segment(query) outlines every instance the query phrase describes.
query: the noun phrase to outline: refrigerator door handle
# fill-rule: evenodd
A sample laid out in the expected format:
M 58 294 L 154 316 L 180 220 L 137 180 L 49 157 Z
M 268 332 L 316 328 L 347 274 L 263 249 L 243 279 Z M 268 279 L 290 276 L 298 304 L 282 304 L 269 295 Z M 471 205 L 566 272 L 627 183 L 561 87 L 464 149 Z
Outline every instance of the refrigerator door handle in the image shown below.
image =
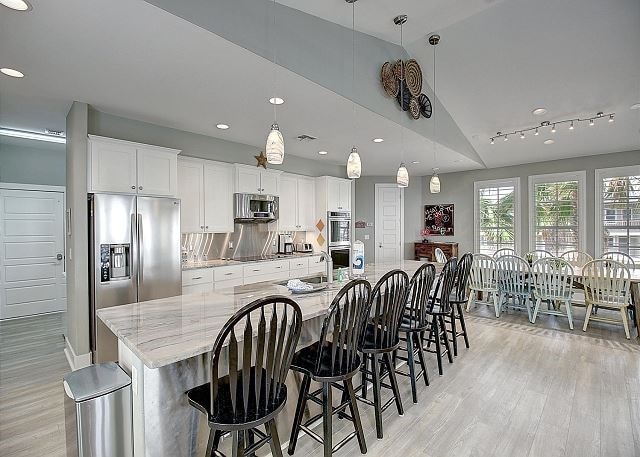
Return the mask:
M 131 249 L 130 254 L 131 276 L 131 280 L 135 286 L 137 286 L 138 262 L 138 254 L 137 237 L 136 233 L 137 229 L 137 223 L 136 214 L 132 213 L 130 216 L 130 231 Z
M 139 290 L 142 286 L 143 282 L 144 260 L 143 233 L 142 214 L 138 213 L 137 216 L 138 240 L 138 254 L 139 258 L 138 267 L 139 272 L 138 275 L 138 280 Z

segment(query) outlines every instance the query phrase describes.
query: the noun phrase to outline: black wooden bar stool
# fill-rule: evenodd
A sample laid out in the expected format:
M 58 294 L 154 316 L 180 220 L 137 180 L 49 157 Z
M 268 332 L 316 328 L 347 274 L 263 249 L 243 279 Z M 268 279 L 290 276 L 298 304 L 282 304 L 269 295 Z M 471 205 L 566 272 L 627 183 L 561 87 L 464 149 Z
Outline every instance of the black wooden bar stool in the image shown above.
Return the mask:
M 233 439 L 233 457 L 251 455 L 268 442 L 273 456 L 282 456 L 281 446 L 274 419 L 285 405 L 287 398 L 286 378 L 301 331 L 302 321 L 301 311 L 296 302 L 284 296 L 272 296 L 252 302 L 241 309 L 224 325 L 215 342 L 211 355 L 211 382 L 187 391 L 188 403 L 207 415 L 210 432 L 207 448 L 207 456 L 225 456 L 217 449 L 223 433 L 231 432 Z M 265 432 L 260 431 L 257 427 L 265 425 Z M 222 351 L 228 347 L 228 357 Z
M 404 415 L 403 408 L 399 392 L 392 354 L 400 346 L 399 333 L 399 326 L 405 308 L 409 279 L 406 273 L 400 270 L 392 270 L 381 277 L 371 293 L 371 310 L 360 349 L 364 358 L 361 370 L 362 379 L 361 394 L 358 399 L 374 407 L 375 412 L 376 428 L 378 440 L 383 438 L 382 413 L 395 401 L 399 415 Z M 392 397 L 383 405 L 381 401 L 381 386 L 392 390 Z M 367 384 L 370 379 L 373 384 L 373 401 L 367 400 Z M 388 374 L 390 384 L 383 383 L 383 366 Z
M 323 444 L 325 457 L 329 457 L 356 435 L 363 455 L 367 450 L 353 386 L 352 379 L 360 369 L 361 361 L 358 351 L 366 321 L 369 314 L 371 287 L 367 281 L 355 280 L 344 286 L 332 302 L 324 320 L 319 341 L 297 352 L 293 359 L 291 368 L 304 375 L 300 391 L 288 449 L 288 454 L 293 455 L 300 430 L 304 430 L 310 437 Z M 332 416 L 336 414 L 352 421 L 355 430 L 336 445 L 332 445 Z M 322 406 L 322 413 L 316 415 L 303 423 L 303 418 L 308 399 Z M 343 393 L 341 404 L 334 408 L 332 402 L 332 387 L 339 388 Z M 310 424 L 323 417 L 323 437 L 309 428 Z M 309 393 L 311 379 L 320 383 L 322 387 L 313 393 Z M 345 412 L 348 406 L 350 415 Z
M 424 350 L 436 354 L 438 365 L 439 374 L 443 376 L 442 356 L 447 355 L 449 362 L 453 364 L 453 359 L 450 347 L 444 318 L 451 313 L 450 295 L 453 287 L 457 262 L 457 258 L 453 257 L 448 260 L 438 278 L 434 294 L 430 299 L 427 309 L 427 313 L 430 317 L 431 324 L 428 338 L 426 338 L 426 346 L 423 345 Z M 431 349 L 431 343 L 435 343 L 435 350 Z M 424 331 L 420 339 L 425 340 Z
M 429 381 L 420 335 L 428 329 L 430 325 L 427 314 L 427 308 L 429 300 L 429 294 L 435 278 L 435 266 L 431 264 L 423 264 L 414 274 L 409 284 L 408 300 L 403 315 L 399 330 L 401 334 L 400 340 L 406 342 L 406 348 L 400 346 L 397 352 L 406 352 L 406 357 L 396 354 L 394 359 L 399 359 L 407 362 L 408 373 L 400 370 L 395 370 L 398 375 L 410 377 L 413 403 L 417 403 L 417 380 L 422 376 L 428 387 Z M 420 364 L 421 370 L 416 374 L 416 355 Z
M 465 253 L 457 264 L 453 290 L 450 297 L 451 310 L 451 314 L 445 317 L 445 323 L 449 325 L 448 329 L 453 345 L 453 355 L 458 356 L 458 347 L 457 340 L 461 335 L 464 339 L 467 350 L 470 346 L 463 312 L 463 306 L 469 301 L 469 292 L 468 285 L 471 268 L 473 261 L 473 255 L 470 253 Z M 457 320 L 460 324 L 460 329 L 457 328 Z

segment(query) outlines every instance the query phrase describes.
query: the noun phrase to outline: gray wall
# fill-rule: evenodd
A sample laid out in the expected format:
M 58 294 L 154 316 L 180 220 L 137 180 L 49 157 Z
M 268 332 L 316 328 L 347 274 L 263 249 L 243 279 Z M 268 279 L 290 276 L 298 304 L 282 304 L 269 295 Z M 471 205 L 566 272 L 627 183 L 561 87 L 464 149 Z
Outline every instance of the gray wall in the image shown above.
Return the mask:
M 4 139 L 0 141 L 0 182 L 65 186 L 65 160 L 66 153 L 64 144 L 46 143 L 40 141 L 11 138 L 9 142 Z
M 354 237 L 365 243 L 365 259 L 367 263 L 375 261 L 375 183 L 396 183 L 396 177 L 375 177 L 367 176 L 355 180 L 355 221 L 365 221 L 374 225 L 363 229 L 354 229 Z M 418 237 L 419 231 L 422 227 L 422 180 L 417 177 L 410 181 L 410 186 L 404 189 L 404 210 L 405 214 L 404 229 L 404 259 L 413 259 L 413 244 Z M 364 235 L 370 235 L 369 241 L 364 239 Z
M 87 182 L 87 138 L 88 104 L 74 102 L 66 118 L 66 134 L 67 138 L 66 149 L 67 185 L 66 190 L 67 210 L 71 210 L 71 222 L 70 226 L 71 236 L 67 236 L 67 253 L 66 257 L 67 271 L 67 340 L 77 355 L 87 354 L 90 350 L 89 335 L 88 247 Z
M 182 150 L 181 155 L 225 162 L 255 165 L 257 160 L 253 157 L 259 153 L 259 148 L 247 145 L 184 131 L 173 129 L 103 113 L 94 109 L 89 109 L 88 133 L 92 134 Z M 325 175 L 341 177 L 346 177 L 346 167 L 287 155 L 283 164 L 279 166 L 270 165 L 269 168 L 311 176 L 321 176 Z
M 455 241 L 459 243 L 460 252 L 474 251 L 474 182 L 479 181 L 520 177 L 521 230 L 521 250 L 529 250 L 528 176 L 534 175 L 586 170 L 586 250 L 594 255 L 595 237 L 594 203 L 595 199 L 595 169 L 636 165 L 640 164 L 640 151 L 629 151 L 568 159 L 533 163 L 507 167 L 444 174 L 440 175 L 441 183 L 441 193 L 435 195 L 428 193 L 429 177 L 423 177 L 423 204 L 451 203 L 455 204 L 455 235 L 450 237 L 430 237 L 434 240 Z

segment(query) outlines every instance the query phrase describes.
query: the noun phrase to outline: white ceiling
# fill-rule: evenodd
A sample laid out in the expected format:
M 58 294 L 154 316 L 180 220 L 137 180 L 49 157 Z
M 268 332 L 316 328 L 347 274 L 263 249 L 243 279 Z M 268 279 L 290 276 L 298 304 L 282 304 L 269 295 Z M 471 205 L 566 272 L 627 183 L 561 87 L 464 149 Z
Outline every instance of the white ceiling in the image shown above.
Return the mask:
M 397 1 L 392 8 L 384 0 L 369 0 L 356 3 L 358 30 L 396 42 L 398 37 L 390 18 L 399 13 L 410 14 L 404 37 L 409 52 L 420 60 L 427 80 L 431 81 L 431 50 L 423 38 L 434 29 L 443 35 L 438 50 L 438 97 L 489 167 L 640 148 L 640 111 L 629 111 L 629 105 L 640 101 L 640 4 L 637 0 L 545 0 Z M 16 67 L 28 75 L 20 81 L 0 75 L 0 125 L 33 130 L 64 129 L 64 118 L 72 100 L 80 100 L 109 113 L 262 147 L 272 119 L 272 108 L 266 100 L 271 92 L 272 64 L 250 52 L 140 0 L 62 0 L 55 2 L 33 0 L 34 11 L 24 14 L 2 10 L 0 17 L 0 66 Z M 353 141 L 359 146 L 366 175 L 393 175 L 400 160 L 422 162 L 410 169 L 413 175 L 427 174 L 434 165 L 432 144 L 413 131 L 405 130 L 403 157 L 398 124 L 358 106 L 355 140 L 350 101 L 281 67 L 278 74 L 279 92 L 287 102 L 278 111 L 278 121 L 286 137 L 288 154 L 343 164 Z M 516 130 L 544 120 L 590 115 L 600 110 L 617 112 L 616 123 L 556 132 L 554 146 L 541 145 L 547 134 L 490 146 L 487 139 L 497 131 Z M 284 4 L 350 27 L 350 7 L 342 0 L 279 0 Z M 453 151 L 439 148 L 435 164 L 445 171 L 478 168 L 477 164 Z M 293 137 L 303 133 L 319 137 L 316 143 L 298 143 Z M 540 119 L 530 111 L 541 105 L 550 111 Z M 219 121 L 232 125 L 224 133 L 214 127 Z M 384 137 L 384 144 L 371 143 L 373 137 Z M 316 151 L 329 150 L 329 155 L 320 158 Z
M 85 101 L 101 111 L 170 127 L 263 147 L 273 116 L 272 106 L 266 100 L 272 93 L 272 63 L 215 35 L 142 1 L 102 0 L 90 3 L 80 0 L 66 0 L 55 3 L 35 0 L 33 12 L 25 14 L 3 12 L 0 18 L 0 65 L 18 68 L 26 74 L 24 79 L 0 78 L 0 95 L 4 102 L 0 122 L 4 126 L 41 130 L 45 128 L 64 128 L 64 117 L 72 100 Z M 453 151 L 441 147 L 434 164 L 431 142 L 407 129 L 404 134 L 405 153 L 401 152 L 399 127 L 396 123 L 358 106 L 355 138 L 353 126 L 351 102 L 322 87 L 280 67 L 277 78 L 279 93 L 287 102 L 278 110 L 278 121 L 284 133 L 288 154 L 341 164 L 345 163 L 353 142 L 358 145 L 364 164 L 363 173 L 367 175 L 393 175 L 400 161 L 420 160 L 420 164 L 410 166 L 414 175 L 428 174 L 435 165 L 445 170 L 459 170 L 477 166 L 474 162 Z M 294 139 L 298 134 L 308 134 L 319 138 L 314 143 L 301 143 Z M 215 128 L 216 123 L 227 123 L 232 127 L 224 132 Z M 375 137 L 385 138 L 384 144 L 374 144 L 371 140 Z M 316 153 L 326 149 L 330 154 L 322 157 Z
M 629 106 L 640 101 L 640 0 L 507 0 L 494 7 L 454 24 L 441 32 L 442 39 L 437 49 L 438 97 L 489 168 L 499 166 L 629 150 L 640 150 L 640 111 L 631 111 Z M 498 131 L 507 132 L 538 124 L 542 121 L 594 116 L 597 111 L 617 112 L 614 124 L 602 122 L 592 127 L 585 124 L 570 132 L 565 125 L 554 134 L 546 132 L 523 139 L 514 136 L 509 142 L 497 141 L 492 147 L 488 139 Z M 414 43 L 407 50 L 421 61 L 432 61 L 432 49 L 421 43 Z M 545 107 L 549 113 L 540 117 L 531 113 L 536 107 Z M 549 146 L 542 144 L 546 138 L 553 138 L 555 143 Z
M 503 0 L 363 0 L 355 3 L 355 18 L 356 28 L 360 31 L 396 44 L 400 42 L 400 28 L 394 24 L 393 19 L 396 15 L 405 14 L 409 17 L 403 28 L 403 41 L 405 45 L 423 38 L 431 32 L 438 31 L 502 2 Z M 278 3 L 303 11 L 307 13 L 350 28 L 352 24 L 352 5 L 343 0 L 277 0 Z

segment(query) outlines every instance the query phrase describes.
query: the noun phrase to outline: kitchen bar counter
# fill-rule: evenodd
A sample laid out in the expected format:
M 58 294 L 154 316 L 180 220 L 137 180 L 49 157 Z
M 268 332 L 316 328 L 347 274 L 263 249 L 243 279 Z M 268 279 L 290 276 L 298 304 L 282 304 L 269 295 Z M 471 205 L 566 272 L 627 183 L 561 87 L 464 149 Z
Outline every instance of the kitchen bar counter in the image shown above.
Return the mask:
M 281 295 L 290 296 L 300 304 L 304 320 L 312 319 L 325 313 L 333 298 L 344 284 L 334 281 L 326 290 L 311 294 L 292 294 L 285 286 L 267 283 L 261 283 L 224 289 L 206 293 L 198 293 L 112 307 L 97 311 L 98 316 L 126 347 L 149 368 L 156 368 L 208 352 L 212 349 L 214 341 L 222 327 L 233 314 L 245 305 L 259 298 L 271 295 Z M 411 276 L 423 262 L 413 261 L 406 261 L 396 264 L 370 264 L 366 266 L 365 275 L 372 284 L 385 273 L 395 268 L 399 268 L 405 271 Z
M 303 325 L 298 347 L 304 347 L 318 340 L 324 316 L 332 300 L 343 285 L 334 281 L 327 290 L 305 295 L 291 294 L 285 286 L 265 282 L 202 293 L 198 293 L 114 307 L 98 311 L 98 316 L 117 337 L 119 365 L 132 377 L 134 457 L 198 457 L 205 454 L 209 430 L 206 417 L 188 404 L 185 393 L 189 389 L 210 381 L 210 351 L 222 327 L 233 314 L 245 305 L 259 298 L 274 294 L 290 296 L 299 303 L 303 316 Z M 298 373 L 290 371 L 286 381 L 290 399 L 275 421 L 284 445 L 289 434 L 301 379 Z M 367 265 L 365 271 L 368 280 L 373 283 L 390 270 L 400 268 L 411 276 L 423 262 L 404 261 L 399 263 Z M 315 415 L 319 410 L 319 406 L 310 404 L 305 414 Z M 228 445 L 226 439 L 222 444 L 222 450 L 226 453 Z M 436 264 L 437 271 L 441 269 L 442 264 Z

